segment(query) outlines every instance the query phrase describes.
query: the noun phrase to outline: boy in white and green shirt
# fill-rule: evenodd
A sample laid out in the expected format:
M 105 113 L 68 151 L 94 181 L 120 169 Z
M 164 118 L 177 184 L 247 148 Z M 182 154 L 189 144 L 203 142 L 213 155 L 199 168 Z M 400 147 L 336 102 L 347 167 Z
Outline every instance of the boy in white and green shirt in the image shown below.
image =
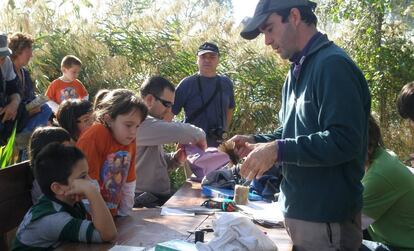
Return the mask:
M 74 242 L 100 242 L 114 240 L 117 231 L 111 215 L 102 198 L 99 191 L 91 181 L 88 176 L 88 166 L 85 157 L 79 149 L 71 146 L 65 146 L 59 143 L 52 143 L 45 147 L 37 156 L 35 160 L 34 169 L 35 176 L 44 194 L 39 201 L 28 211 L 18 229 L 13 244 L 12 250 L 38 250 L 53 249 L 61 243 L 65 241 Z M 81 201 L 84 197 L 88 200 L 91 208 L 92 221 L 86 220 L 86 211 L 84 206 Z

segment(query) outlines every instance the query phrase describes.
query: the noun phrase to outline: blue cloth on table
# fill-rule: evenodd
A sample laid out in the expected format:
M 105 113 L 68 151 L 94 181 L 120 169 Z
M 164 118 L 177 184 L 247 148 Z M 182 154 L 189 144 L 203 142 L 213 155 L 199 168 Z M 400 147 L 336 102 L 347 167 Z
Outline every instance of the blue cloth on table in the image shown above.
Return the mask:
M 276 201 L 277 199 L 275 195 L 276 194 L 280 192 L 280 184 L 282 179 L 281 168 L 278 166 L 274 166 L 266 172 L 264 174 L 261 178 L 257 179 L 253 179 L 251 184 L 250 185 L 250 192 L 252 192 L 262 196 L 263 200 L 268 202 L 272 201 Z
M 220 169 L 211 172 L 206 175 L 202 181 L 202 186 L 208 185 L 216 188 L 229 189 L 234 190 L 236 184 L 239 184 L 241 178 L 239 174 L 239 166 L 234 166 L 236 167 L 230 168 L 224 167 Z

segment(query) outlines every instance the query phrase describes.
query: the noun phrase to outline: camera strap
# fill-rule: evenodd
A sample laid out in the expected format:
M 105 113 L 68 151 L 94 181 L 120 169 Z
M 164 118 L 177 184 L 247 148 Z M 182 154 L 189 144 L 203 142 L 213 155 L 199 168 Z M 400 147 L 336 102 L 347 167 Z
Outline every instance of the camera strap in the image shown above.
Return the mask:
M 189 116 L 188 117 L 186 120 L 187 123 L 192 123 L 198 116 L 204 112 L 211 103 L 215 97 L 220 91 L 221 93 L 221 77 L 218 75 L 217 74 L 216 81 L 216 87 L 214 92 L 207 102 L 205 103 L 204 104 L 204 99 L 202 95 L 201 79 L 199 73 L 197 76 L 197 82 L 201 97 L 203 105 L 199 108 Z

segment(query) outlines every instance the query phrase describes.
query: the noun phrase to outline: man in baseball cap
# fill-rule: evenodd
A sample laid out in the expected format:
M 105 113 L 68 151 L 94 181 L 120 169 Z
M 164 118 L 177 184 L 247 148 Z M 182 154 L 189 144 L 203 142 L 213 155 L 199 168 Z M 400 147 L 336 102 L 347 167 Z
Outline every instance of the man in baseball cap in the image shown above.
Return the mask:
M 316 3 L 306 0 L 281 0 L 277 1 L 267 0 L 261 0 L 257 5 L 253 18 L 249 20 L 248 24 L 246 25 L 241 33 L 241 36 L 246 39 L 251 40 L 257 37 L 261 33 L 259 29 L 260 27 L 267 19 L 273 12 L 283 10 L 289 9 L 295 7 L 308 7 L 312 10 L 316 8 Z
M 367 135 L 368 117 L 370 113 L 370 95 L 366 81 L 362 73 L 346 53 L 316 29 L 317 18 L 313 11 L 317 4 L 307 0 L 259 0 L 254 15 L 241 32 L 242 37 L 250 40 L 256 38 L 261 32 L 264 36 L 265 44 L 271 46 L 280 57 L 292 63 L 283 87 L 280 116 L 280 127 L 271 135 L 237 135 L 232 138 L 238 152 L 247 157 L 241 167 L 241 174 L 249 179 L 260 176 L 276 163 L 282 166 L 283 179 L 279 199 L 285 218 L 285 225 L 292 240 L 295 250 L 358 250 L 362 240 L 361 223 L 362 195 L 363 188 L 361 182 L 364 172 L 364 166 L 367 154 Z
M 175 100 L 172 112 L 177 115 L 183 108 L 185 113 L 185 122 L 190 123 L 198 127 L 203 129 L 207 136 L 207 145 L 213 147 L 217 147 L 222 141 L 225 134 L 231 122 L 235 105 L 233 86 L 232 81 L 226 76 L 217 74 L 217 68 L 219 64 L 220 56 L 220 52 L 218 47 L 215 43 L 209 42 L 205 42 L 199 46 L 196 54 L 197 58 L 198 73 L 183 79 L 176 89 Z
M 209 42 L 205 42 L 198 48 L 197 55 L 199 56 L 208 53 L 213 53 L 217 55 L 219 55 L 219 49 L 216 44 L 211 43 Z

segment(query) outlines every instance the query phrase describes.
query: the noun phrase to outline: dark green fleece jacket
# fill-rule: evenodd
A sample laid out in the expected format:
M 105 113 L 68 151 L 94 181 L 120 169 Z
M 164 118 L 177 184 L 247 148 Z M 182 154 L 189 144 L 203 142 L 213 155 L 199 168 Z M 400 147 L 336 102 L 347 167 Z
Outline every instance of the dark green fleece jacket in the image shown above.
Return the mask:
M 256 142 L 262 142 L 281 139 L 279 156 L 282 164 L 284 178 L 281 185 L 281 195 L 279 200 L 282 206 L 285 217 L 316 222 L 339 222 L 350 219 L 362 209 L 362 194 L 363 188 L 361 182 L 364 171 L 363 167 L 367 150 L 367 123 L 370 112 L 370 95 L 366 81 L 362 73 L 345 52 L 323 35 L 318 38 L 311 46 L 302 66 L 298 80 L 293 74 L 293 64 L 289 72 L 283 88 L 281 109 L 279 115 L 281 126 L 271 135 L 255 135 Z

